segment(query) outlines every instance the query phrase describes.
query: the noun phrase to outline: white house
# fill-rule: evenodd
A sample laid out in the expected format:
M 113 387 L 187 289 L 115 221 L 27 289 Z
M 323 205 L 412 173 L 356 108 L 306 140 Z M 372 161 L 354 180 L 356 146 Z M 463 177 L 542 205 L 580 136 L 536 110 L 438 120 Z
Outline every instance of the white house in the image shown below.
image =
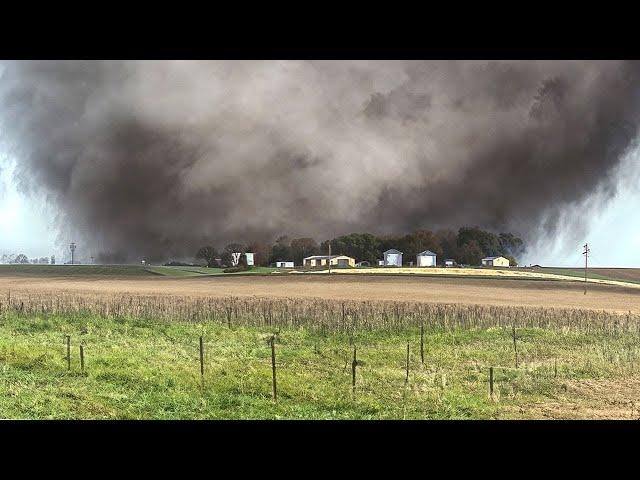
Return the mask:
M 500 256 L 494 256 L 490 257 L 486 257 L 482 259 L 482 266 L 490 266 L 509 267 L 510 263 L 508 259 L 504 257 Z
M 276 267 L 279 268 L 294 268 L 294 262 L 292 261 L 277 261 L 276 263 Z
M 436 266 L 436 254 L 428 250 L 423 251 L 417 254 L 417 266 L 419 267 Z
M 303 266 L 308 267 L 312 267 L 329 266 L 327 265 L 342 267 L 355 267 L 355 259 L 351 257 L 344 255 L 334 255 L 330 256 L 326 255 L 316 255 L 312 256 L 303 258 Z
M 395 249 L 391 249 L 383 252 L 384 258 L 384 266 L 395 266 L 402 267 L 402 257 L 403 253 Z

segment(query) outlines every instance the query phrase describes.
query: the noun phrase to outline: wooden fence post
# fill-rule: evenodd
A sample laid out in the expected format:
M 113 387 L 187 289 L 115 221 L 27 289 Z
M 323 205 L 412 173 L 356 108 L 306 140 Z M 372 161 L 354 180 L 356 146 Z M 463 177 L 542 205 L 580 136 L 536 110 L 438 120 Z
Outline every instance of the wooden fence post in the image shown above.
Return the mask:
M 356 387 L 356 375 L 357 359 L 356 346 L 354 345 L 353 357 L 352 366 L 352 391 L 354 399 L 355 399 Z
M 276 370 L 275 347 L 275 335 L 271 337 L 271 348 L 272 370 L 272 385 L 273 401 L 277 403 L 277 391 L 276 374 Z
M 515 356 L 515 367 L 518 368 L 518 356 L 516 338 L 516 330 L 514 325 L 512 325 L 512 332 L 514 348 Z
M 201 335 L 199 338 L 200 362 L 200 366 L 201 378 L 202 387 L 204 387 L 204 353 L 203 338 Z
M 80 345 L 80 355 L 81 367 L 81 371 L 84 371 L 84 352 L 83 345 Z
M 421 325 L 421 333 L 420 346 L 421 362 L 424 366 L 424 320 L 422 320 Z
M 67 360 L 68 370 L 72 369 L 71 368 L 70 348 L 70 335 L 68 335 L 66 336 L 67 344 Z
M 494 380 L 493 371 L 493 367 L 490 367 L 489 372 L 489 381 L 490 393 L 490 397 L 493 398 L 494 390 L 494 383 L 493 385 Z
M 409 342 L 407 343 L 406 356 L 406 372 L 405 385 L 407 385 L 409 380 L 409 350 L 410 352 Z

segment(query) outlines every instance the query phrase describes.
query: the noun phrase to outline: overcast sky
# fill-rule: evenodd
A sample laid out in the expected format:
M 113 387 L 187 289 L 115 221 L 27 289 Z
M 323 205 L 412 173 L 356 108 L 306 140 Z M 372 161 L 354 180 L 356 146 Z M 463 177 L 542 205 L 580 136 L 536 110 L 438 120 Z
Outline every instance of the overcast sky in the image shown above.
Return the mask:
M 185 260 L 204 244 L 220 247 L 231 242 L 271 241 L 281 235 L 314 237 L 318 241 L 352 232 L 399 234 L 415 230 L 472 226 L 520 235 L 529 247 L 520 264 L 582 265 L 582 244 L 591 244 L 592 265 L 640 267 L 640 221 L 635 211 L 640 202 L 637 142 L 640 128 L 640 61 L 0 61 L 0 254 L 26 254 L 29 258 L 56 255 L 59 263 L 67 260 L 69 241 L 78 243 L 77 259 L 100 258 L 107 262 Z

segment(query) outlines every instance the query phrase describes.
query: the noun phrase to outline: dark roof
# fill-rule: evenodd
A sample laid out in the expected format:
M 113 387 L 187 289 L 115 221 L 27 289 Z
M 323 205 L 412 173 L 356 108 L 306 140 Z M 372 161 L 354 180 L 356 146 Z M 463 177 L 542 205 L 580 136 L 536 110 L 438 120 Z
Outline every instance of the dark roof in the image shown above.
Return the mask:
M 403 253 L 395 249 L 391 249 L 389 250 L 388 250 L 382 253 L 385 253 L 383 254 L 393 253 L 397 254 L 401 254 Z
M 492 256 L 483 258 L 482 260 L 493 260 L 499 258 L 504 258 L 504 257 L 500 255 L 498 256 Z
M 436 254 L 428 250 L 426 250 L 417 254 L 419 256 L 436 256 Z

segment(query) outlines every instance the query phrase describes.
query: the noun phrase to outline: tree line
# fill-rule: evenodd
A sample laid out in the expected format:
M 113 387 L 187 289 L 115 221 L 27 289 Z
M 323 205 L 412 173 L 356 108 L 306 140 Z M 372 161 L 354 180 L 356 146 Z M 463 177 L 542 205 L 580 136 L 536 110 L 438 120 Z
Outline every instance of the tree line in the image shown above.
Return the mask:
M 479 265 L 483 257 L 490 256 L 503 256 L 509 259 L 512 265 L 517 265 L 517 258 L 524 253 L 525 247 L 523 240 L 511 233 L 495 233 L 475 227 L 461 227 L 457 232 L 450 230 L 433 231 L 422 229 L 403 235 L 387 235 L 379 236 L 368 233 L 352 233 L 318 243 L 315 239 L 307 237 L 292 239 L 285 235 L 276 239 L 275 243 L 253 242 L 246 245 L 238 243 L 231 243 L 219 251 L 212 246 L 204 246 L 196 253 L 196 259 L 205 261 L 208 266 L 231 265 L 231 254 L 235 252 L 253 252 L 255 265 L 267 266 L 279 261 L 294 261 L 295 265 L 302 265 L 303 258 L 313 255 L 327 255 L 330 242 L 332 254 L 343 254 L 355 258 L 357 262 L 366 261 L 373 265 L 383 258 L 383 252 L 392 248 L 403 252 L 403 263 L 416 262 L 416 254 L 428 249 L 437 255 L 438 264 L 442 264 L 445 259 L 454 259 L 458 264 Z
M 12 254 L 3 254 L 0 261 L 1 264 L 55 264 L 55 256 L 47 257 L 43 257 L 30 259 L 24 254 L 20 254 L 16 255 Z

